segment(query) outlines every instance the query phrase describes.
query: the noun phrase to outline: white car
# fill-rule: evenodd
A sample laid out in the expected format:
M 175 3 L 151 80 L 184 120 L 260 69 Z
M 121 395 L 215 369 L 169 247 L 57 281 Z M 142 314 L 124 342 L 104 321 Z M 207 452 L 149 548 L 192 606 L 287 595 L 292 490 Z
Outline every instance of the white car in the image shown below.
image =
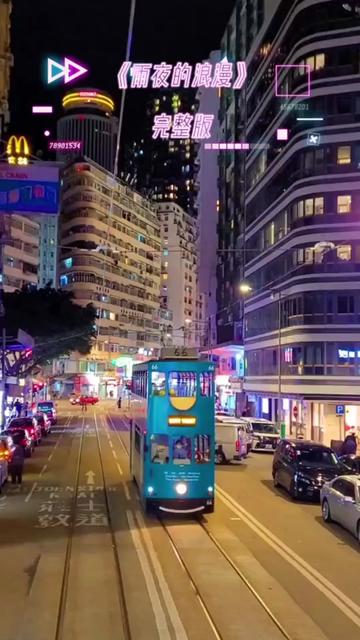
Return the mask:
M 258 418 L 246 417 L 242 417 L 241 420 L 251 429 L 253 442 L 252 449 L 254 451 L 263 451 L 274 452 L 280 437 L 278 429 L 275 424 L 267 420 Z
M 324 484 L 321 490 L 320 496 L 322 515 L 325 522 L 329 522 L 334 521 L 340 524 L 356 536 L 360 544 L 360 475 L 345 475 L 339 476 L 333 480 Z
M 241 460 L 247 456 L 252 447 L 252 437 L 250 431 L 242 421 L 238 418 L 216 414 L 215 419 L 215 464 L 224 464 L 232 460 Z

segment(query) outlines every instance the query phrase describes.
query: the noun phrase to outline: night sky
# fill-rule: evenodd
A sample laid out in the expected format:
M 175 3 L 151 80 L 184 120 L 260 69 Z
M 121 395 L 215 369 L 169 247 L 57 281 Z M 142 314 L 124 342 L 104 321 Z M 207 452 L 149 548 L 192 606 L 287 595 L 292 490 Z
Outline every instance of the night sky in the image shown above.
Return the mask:
M 43 132 L 47 127 L 54 133 L 56 117 L 62 113 L 61 98 L 64 93 L 64 85 L 55 83 L 48 87 L 44 80 L 44 61 L 49 55 L 60 59 L 64 56 L 73 57 L 90 68 L 90 74 L 75 86 L 89 86 L 109 91 L 116 100 L 118 112 L 119 94 L 116 82 L 117 72 L 125 56 L 130 0 L 13 0 L 12 29 L 12 49 L 14 56 L 11 87 L 11 132 L 27 134 L 32 142 L 33 151 L 45 146 Z M 206 58 L 211 50 L 218 48 L 228 19 L 235 5 L 235 0 L 137 0 L 131 59 L 133 61 L 174 63 L 179 60 L 193 63 Z M 124 142 L 131 140 L 138 130 L 138 122 L 144 115 L 146 92 L 142 90 L 128 91 L 124 127 Z M 55 110 L 55 116 L 32 116 L 31 109 L 33 104 L 52 104 Z

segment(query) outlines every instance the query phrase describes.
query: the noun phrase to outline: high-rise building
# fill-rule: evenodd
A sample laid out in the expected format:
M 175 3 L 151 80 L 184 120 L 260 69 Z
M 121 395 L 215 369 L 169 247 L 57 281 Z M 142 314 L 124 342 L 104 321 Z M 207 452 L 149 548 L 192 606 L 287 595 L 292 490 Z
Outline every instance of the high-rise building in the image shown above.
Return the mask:
M 194 165 L 196 185 L 198 190 L 196 203 L 198 214 L 198 222 L 199 238 L 198 247 L 199 253 L 198 257 L 199 265 L 199 292 L 203 302 L 203 314 L 209 324 L 204 328 L 202 346 L 209 347 L 216 345 L 216 289 L 217 247 L 218 239 L 217 235 L 218 215 L 218 178 L 219 172 L 218 159 L 218 153 L 205 148 L 205 143 L 198 143 Z M 218 115 L 220 100 L 219 90 L 212 88 L 201 87 L 197 92 L 196 96 L 199 112 L 215 115 L 211 138 L 205 142 L 218 142 L 219 138 Z M 214 65 L 220 61 L 220 50 L 211 52 L 207 62 Z
M 243 151 L 227 151 L 220 153 L 219 164 L 219 223 L 218 227 L 219 245 L 217 276 L 218 280 L 217 296 L 218 316 L 217 338 L 219 343 L 231 343 L 240 344 L 243 339 L 243 305 L 237 289 L 239 283 L 244 277 L 244 242 L 245 217 L 244 200 L 245 156 Z M 221 57 L 233 62 L 240 60 L 248 60 L 249 54 L 253 47 L 255 39 L 263 25 L 264 19 L 269 20 L 279 0 L 237 0 L 235 7 L 225 31 L 221 44 Z M 228 142 L 237 142 L 246 139 L 246 103 L 247 87 L 253 74 L 248 62 L 248 78 L 244 87 L 240 92 L 227 89 L 221 89 L 220 114 L 220 135 L 222 140 Z M 269 82 L 265 76 L 264 82 Z
M 62 103 L 65 114 L 57 121 L 57 141 L 74 141 L 81 142 L 81 155 L 88 157 L 108 171 L 113 171 L 116 143 L 117 127 L 118 123 L 117 119 L 113 114 L 115 106 L 114 101 L 106 92 L 95 89 L 84 89 L 73 89 L 64 96 Z M 59 150 L 56 159 L 67 162 L 74 158 L 74 151 L 68 152 Z
M 244 386 L 248 399 L 248 410 L 257 415 L 282 421 L 288 433 L 327 442 L 344 437 L 345 429 L 360 425 L 360 332 L 357 325 L 360 308 L 359 286 L 360 240 L 358 225 L 360 140 L 358 80 L 359 68 L 357 50 L 360 40 L 360 3 L 325 2 L 315 1 L 301 4 L 278 0 L 264 17 L 264 22 L 250 49 L 242 46 L 244 17 L 233 26 L 237 44 L 234 50 L 229 49 L 230 39 L 224 40 L 223 54 L 240 59 L 247 55 L 248 75 L 247 91 L 242 96 L 246 103 L 246 119 L 235 111 L 234 128 L 245 132 L 251 148 L 245 159 L 246 185 L 242 208 L 238 209 L 235 196 L 240 190 L 241 182 L 232 161 L 223 170 L 221 184 L 221 242 L 243 249 L 244 265 L 234 265 L 232 277 L 228 259 L 224 258 L 219 283 L 219 295 L 223 303 L 236 301 L 236 290 L 243 275 L 248 293 L 245 303 L 245 334 L 246 368 Z M 230 238 L 232 218 L 237 232 Z M 227 111 L 233 109 L 230 96 Z M 246 214 L 245 228 L 241 219 Z
M 41 288 L 50 283 L 52 287 L 58 287 L 58 255 L 59 233 L 59 219 L 58 215 L 43 215 L 38 217 L 39 227 L 39 246 L 40 254 L 38 276 L 38 283 Z
M 175 91 L 170 89 L 157 92 L 149 101 L 147 106 L 144 131 L 141 132 L 141 139 L 128 145 L 124 158 L 124 168 L 121 176 L 130 184 L 143 193 L 148 195 L 154 202 L 175 202 L 191 215 L 196 215 L 196 187 L 194 179 L 194 161 L 196 150 L 196 142 L 191 139 L 152 139 L 152 127 L 155 115 L 163 113 L 174 115 L 179 112 L 186 112 L 194 114 L 196 110 L 196 102 L 190 90 L 182 91 Z
M 39 224 L 31 217 L 13 214 L 9 215 L 0 214 L 2 217 L 1 232 L 3 243 L 3 278 L 4 290 L 10 292 L 28 285 L 38 285 L 39 251 Z
M 160 343 L 160 270 L 161 260 L 160 227 L 156 213 L 148 201 L 119 180 L 114 181 L 112 175 L 93 162 L 83 159 L 72 163 L 63 171 L 61 225 L 60 287 L 67 291 L 73 291 L 78 303 L 84 305 L 91 303 L 96 307 L 98 336 L 90 357 L 69 358 L 62 363 L 65 376 L 77 375 L 75 389 L 80 392 L 95 392 L 106 398 L 115 393 L 119 377 L 129 377 L 131 362 L 150 356 L 156 356 Z
M 204 321 L 201 302 L 198 290 L 198 255 L 197 246 L 198 236 L 197 223 L 194 217 L 184 211 L 179 205 L 172 203 L 160 203 L 156 206 L 161 226 L 162 255 L 161 270 L 161 305 L 171 311 L 173 319 L 173 343 L 177 345 L 198 346 L 200 341 Z
M 11 18 L 12 2 L 9 0 L 0 0 L 0 140 L 4 138 L 5 127 L 9 122 L 9 107 L 8 100 L 10 88 L 10 70 L 13 63 L 13 56 L 10 47 L 10 32 Z

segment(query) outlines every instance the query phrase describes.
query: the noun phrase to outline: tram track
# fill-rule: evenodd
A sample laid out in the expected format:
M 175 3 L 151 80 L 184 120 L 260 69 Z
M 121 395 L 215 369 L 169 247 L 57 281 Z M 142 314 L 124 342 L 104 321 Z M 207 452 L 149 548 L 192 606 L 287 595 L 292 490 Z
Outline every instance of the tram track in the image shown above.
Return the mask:
M 79 448 L 77 458 L 74 481 L 74 491 L 71 503 L 68 534 L 64 560 L 64 565 L 62 577 L 54 640 L 65 640 L 64 632 L 68 601 L 69 586 L 71 581 L 71 568 L 74 557 L 75 524 L 78 508 L 78 498 L 80 482 L 80 474 L 83 457 L 84 441 L 86 436 L 85 417 L 82 422 Z M 94 413 L 94 420 L 97 448 L 103 485 L 104 501 L 113 556 L 117 588 L 117 592 L 122 629 L 122 636 L 121 640 L 131 640 L 131 635 L 123 581 L 117 548 L 115 532 L 112 523 L 112 519 L 109 499 L 105 476 L 102 449 L 96 417 Z
M 188 519 L 189 523 L 198 525 L 221 555 L 223 559 L 241 581 L 241 582 L 256 600 L 271 622 L 278 630 L 285 640 L 293 640 L 293 637 L 289 634 L 275 614 L 271 610 L 258 591 L 227 552 L 213 533 L 208 530 L 203 516 L 193 519 Z M 160 514 L 156 514 L 156 518 L 168 538 L 171 547 L 179 563 L 186 574 L 192 588 L 217 640 L 223 640 L 224 636 L 217 624 L 207 604 L 204 596 L 202 595 L 201 588 L 197 583 L 192 572 L 175 541 L 164 518 Z M 119 432 L 115 429 L 116 436 L 125 454 L 129 455 L 128 449 Z M 113 426 L 115 426 L 110 414 L 108 417 Z

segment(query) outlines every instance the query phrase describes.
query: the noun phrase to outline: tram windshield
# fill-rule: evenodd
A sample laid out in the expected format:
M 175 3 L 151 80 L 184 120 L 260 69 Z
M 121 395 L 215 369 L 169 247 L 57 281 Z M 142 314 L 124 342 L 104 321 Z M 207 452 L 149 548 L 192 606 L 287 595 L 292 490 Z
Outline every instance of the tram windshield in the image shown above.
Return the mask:
M 195 372 L 171 372 L 169 375 L 169 392 L 170 396 L 185 397 L 192 397 L 196 395 L 196 386 L 197 378 Z
M 155 464 L 168 464 L 171 462 L 174 464 L 179 465 L 195 463 L 200 464 L 211 462 L 211 436 L 202 434 L 193 437 L 182 436 L 170 437 L 166 434 L 152 434 L 150 438 L 150 450 L 151 462 Z

